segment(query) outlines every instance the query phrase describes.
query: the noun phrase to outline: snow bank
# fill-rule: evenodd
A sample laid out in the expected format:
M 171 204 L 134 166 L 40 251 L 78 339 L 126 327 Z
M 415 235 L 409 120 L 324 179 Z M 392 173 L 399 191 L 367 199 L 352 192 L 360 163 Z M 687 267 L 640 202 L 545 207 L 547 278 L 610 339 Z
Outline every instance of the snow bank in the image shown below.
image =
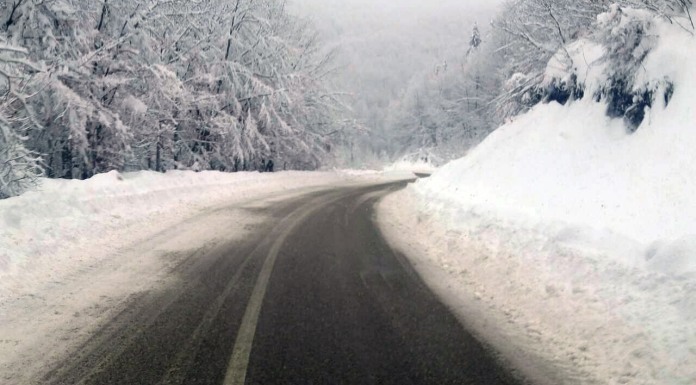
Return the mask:
M 597 238 L 606 239 L 609 246 L 619 239 L 635 243 L 635 247 L 613 256 L 621 263 L 661 271 L 692 273 L 696 271 L 696 254 L 690 263 L 677 255 L 672 261 L 663 258 L 659 264 L 651 260 L 656 248 L 664 250 L 673 242 L 683 243 L 685 237 L 696 239 L 696 180 L 696 153 L 690 150 L 696 146 L 696 121 L 680 127 L 666 122 L 681 114 L 671 111 L 653 111 L 652 121 L 632 135 L 626 135 L 622 121 L 606 119 L 604 106 L 590 101 L 582 101 L 566 107 L 555 104 L 539 106 L 513 123 L 500 129 L 467 157 L 445 166 L 430 179 L 417 185 L 417 191 L 426 196 L 435 196 L 447 205 L 474 210 L 488 216 L 505 218 L 527 228 L 537 228 L 543 232 L 562 230 L 580 244 L 586 238 L 588 246 L 597 245 Z M 568 233 L 569 227 L 575 228 L 576 236 Z M 688 90 L 682 87 L 676 92 Z
M 164 174 L 151 172 L 121 173 L 114 172 L 98 175 L 86 181 L 44 179 L 37 191 L 28 192 L 21 196 L 0 201 L 0 300 L 18 292 L 31 292 L 48 280 L 52 281 L 102 256 L 105 248 L 113 250 L 159 231 L 157 224 L 168 218 L 184 219 L 203 209 L 288 190 L 345 183 L 392 178 L 383 174 L 375 174 L 370 178 L 339 172 L 284 172 L 269 174 L 252 173 L 184 172 L 171 171 Z
M 417 174 L 431 174 L 437 170 L 436 166 L 430 162 L 423 160 L 401 160 L 389 165 L 384 168 L 384 172 L 409 172 Z
M 497 130 L 467 156 L 442 167 L 432 177 L 384 201 L 380 214 L 388 234 L 410 254 L 428 281 L 443 294 L 464 319 L 507 351 L 525 351 L 543 364 L 531 370 L 542 383 L 597 384 L 696 384 L 696 151 L 696 39 L 678 27 L 654 19 L 652 33 L 660 37 L 636 77 L 637 87 L 669 78 L 676 85 L 670 104 L 657 101 L 635 133 L 629 134 L 622 120 L 606 118 L 607 105 L 588 98 L 563 106 L 555 103 L 542 105 Z M 590 59 L 583 71 L 590 96 L 600 72 L 591 68 L 602 47 L 588 46 Z M 521 366 L 532 367 L 530 360 L 517 359 Z M 582 52 L 580 45 L 570 46 L 570 53 Z M 489 322 L 471 319 L 474 314 Z
M 350 177 L 359 177 L 363 180 L 372 180 L 376 181 L 393 180 L 404 180 L 415 179 L 418 177 L 414 174 L 419 172 L 409 168 L 403 168 L 399 169 L 395 168 L 386 168 L 382 171 L 374 170 L 355 170 L 351 169 L 335 170 L 334 171 Z
M 606 118 L 606 106 L 586 98 L 569 106 L 562 106 L 555 103 L 537 106 L 530 112 L 498 130 L 466 157 L 449 164 L 417 189 L 423 194 L 437 196 L 439 200 L 520 221 L 527 227 L 544 226 L 580 226 L 602 237 L 628 238 L 643 248 L 642 252 L 616 256 L 622 262 L 664 271 L 688 273 L 696 272 L 696 248 L 690 262 L 675 254 L 672 266 L 668 257 L 659 263 L 648 263 L 657 249 L 668 250 L 674 241 L 683 246 L 696 238 L 696 156 L 696 75 L 691 63 L 696 60 L 696 42 L 690 35 L 661 24 L 659 29 L 665 43 L 660 45 L 650 54 L 636 84 L 649 83 L 652 79 L 671 78 L 677 85 L 670 105 L 657 102 L 635 134 L 628 134 L 621 120 Z M 594 235 L 589 243 L 596 244 Z

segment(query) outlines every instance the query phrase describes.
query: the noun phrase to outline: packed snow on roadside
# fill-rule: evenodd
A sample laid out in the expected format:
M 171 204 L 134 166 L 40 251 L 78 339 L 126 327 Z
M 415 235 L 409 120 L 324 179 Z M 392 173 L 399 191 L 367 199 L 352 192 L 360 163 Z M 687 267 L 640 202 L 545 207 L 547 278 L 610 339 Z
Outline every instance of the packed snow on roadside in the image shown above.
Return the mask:
M 540 105 L 499 129 L 466 157 L 444 166 L 430 178 L 384 200 L 380 207 L 380 220 L 388 237 L 406 252 L 427 281 L 467 323 L 540 384 L 696 384 L 696 150 L 696 38 L 678 27 L 656 19 L 652 23 L 651 36 L 660 36 L 638 72 L 636 84 L 658 84 L 666 78 L 676 85 L 669 105 L 656 101 L 637 130 L 631 134 L 621 120 L 607 118 L 607 105 L 587 97 L 564 106 L 554 103 Z M 586 45 L 586 94 L 590 94 L 603 72 L 592 68 L 593 57 L 602 54 L 598 46 Z M 569 53 L 584 51 L 582 44 L 569 47 Z
M 384 168 L 384 172 L 394 173 L 397 172 L 411 172 L 415 174 L 431 174 L 437 170 L 437 167 L 432 163 L 426 160 L 417 160 L 413 161 L 407 160 L 401 160 L 389 165 Z
M 394 162 L 383 167 L 383 172 L 388 173 L 410 172 L 415 174 L 428 175 L 432 174 L 440 166 L 446 161 L 431 151 L 423 148 L 422 150 L 409 154 L 403 156 Z
M 158 231 L 157 222 L 175 219 L 182 220 L 206 208 L 243 201 L 266 195 L 291 190 L 351 183 L 410 178 L 412 173 L 356 172 L 336 170 L 331 172 L 228 173 L 210 172 L 171 171 L 164 174 L 149 172 L 119 173 L 115 171 L 95 176 L 87 181 L 44 179 L 36 190 L 28 192 L 19 197 L 0 200 L 0 299 L 14 292 L 31 291 L 31 287 L 42 284 L 48 276 L 55 277 L 69 272 L 80 265 L 90 263 L 89 258 L 98 258 L 103 247 L 100 243 L 105 240 L 112 247 L 120 247 Z

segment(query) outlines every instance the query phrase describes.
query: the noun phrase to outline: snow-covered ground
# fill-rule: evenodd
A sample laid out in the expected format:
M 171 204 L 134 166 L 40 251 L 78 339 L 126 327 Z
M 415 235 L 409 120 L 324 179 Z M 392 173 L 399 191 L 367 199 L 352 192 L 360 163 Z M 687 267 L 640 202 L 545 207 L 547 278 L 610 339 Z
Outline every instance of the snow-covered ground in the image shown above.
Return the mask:
M 441 293 L 462 318 L 542 384 L 696 384 L 696 151 L 696 38 L 679 27 L 657 19 L 652 21 L 650 35 L 659 37 L 637 74 L 636 84 L 658 84 L 667 78 L 676 84 L 671 102 L 666 107 L 659 97 L 636 132 L 629 134 L 623 122 L 606 117 L 607 106 L 588 97 L 565 106 L 544 103 L 497 130 L 466 157 L 444 166 L 430 178 L 388 198 L 380 206 L 380 219 L 389 238 L 409 255 L 429 283 Z M 587 96 L 607 79 L 600 79 L 607 71 L 594 69 L 596 55 L 602 56 L 601 47 L 578 43 L 568 50 L 587 59 L 583 73 Z M 607 20 L 619 14 L 602 15 Z
M 145 239 L 158 229 L 154 225 L 168 219 L 179 220 L 184 219 L 205 208 L 242 201 L 269 194 L 295 189 L 332 185 L 368 178 L 379 179 L 384 173 L 340 171 L 321 173 L 285 172 L 270 174 L 253 173 L 181 172 L 172 171 L 165 174 L 142 172 L 120 174 L 116 172 L 98 175 L 87 181 L 43 179 L 40 187 L 19 197 L 0 201 L 0 299 L 13 292 L 32 291 L 34 285 L 40 285 L 47 281 L 48 276 L 61 275 L 81 264 L 90 263 L 89 258 L 105 248 L 119 248 L 140 238 Z
M 418 174 L 432 174 L 437 168 L 436 166 L 429 162 L 422 160 L 413 161 L 405 160 L 401 160 L 389 165 L 384 168 L 384 172 L 396 172 L 403 171 L 412 172 Z
M 173 279 L 170 271 L 187 256 L 209 249 L 222 242 L 246 236 L 260 218 L 246 210 L 237 209 L 240 205 L 261 204 L 324 188 L 411 178 L 412 174 L 393 172 L 388 173 L 336 171 L 332 172 L 283 172 L 270 174 L 248 173 L 227 174 L 214 172 L 169 172 L 165 174 L 142 172 L 121 174 L 113 172 L 96 176 L 87 181 L 43 180 L 39 189 L 15 198 L 0 200 L 0 384 L 37 383 L 35 376 L 87 338 L 95 327 L 106 320 L 135 294 L 154 289 Z

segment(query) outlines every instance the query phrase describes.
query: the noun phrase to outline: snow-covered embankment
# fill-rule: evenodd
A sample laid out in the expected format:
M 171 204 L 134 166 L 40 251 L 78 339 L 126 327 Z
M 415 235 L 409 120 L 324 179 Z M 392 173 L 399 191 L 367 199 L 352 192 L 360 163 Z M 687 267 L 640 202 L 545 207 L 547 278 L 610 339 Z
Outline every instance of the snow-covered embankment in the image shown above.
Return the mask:
M 406 252 L 424 277 L 471 326 L 541 384 L 656 384 L 683 385 L 696 384 L 696 151 L 696 39 L 684 30 L 655 18 L 649 36 L 659 36 L 636 76 L 636 85 L 657 84 L 667 78 L 674 84 L 673 95 L 666 106 L 660 94 L 636 132 L 630 134 L 621 120 L 606 117 L 607 105 L 587 97 L 564 106 L 554 103 L 539 106 L 499 129 L 466 157 L 444 167 L 427 180 L 385 199 L 380 208 L 380 219 L 389 238 Z M 581 42 L 569 48 L 569 53 L 583 56 L 586 96 L 603 83 L 607 70 L 601 66 L 602 48 Z M 600 17 L 599 24 L 621 16 L 612 14 Z M 621 19 L 615 28 L 629 23 Z M 623 17 L 634 17 L 628 10 Z

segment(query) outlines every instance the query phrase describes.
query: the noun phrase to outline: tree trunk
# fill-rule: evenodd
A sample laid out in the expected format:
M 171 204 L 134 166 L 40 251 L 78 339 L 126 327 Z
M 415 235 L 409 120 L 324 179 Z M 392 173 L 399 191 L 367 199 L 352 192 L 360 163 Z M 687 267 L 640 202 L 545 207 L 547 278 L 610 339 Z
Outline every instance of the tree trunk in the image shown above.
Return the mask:
M 157 172 L 162 172 L 161 165 L 161 146 L 159 142 L 156 145 L 156 156 L 155 167 Z
M 72 147 L 69 139 L 63 144 L 62 153 L 62 157 L 61 174 L 64 179 L 74 179 L 73 170 L 73 160 Z
M 97 29 L 100 33 L 101 32 L 104 22 L 107 11 L 107 0 L 105 0 L 103 5 L 99 23 L 97 27 Z
M 14 24 L 14 18 L 16 11 L 23 2 L 25 0 L 20 0 L 15 3 L 13 3 L 13 6 L 9 17 L 6 23 L 5 24 L 5 30 L 7 31 L 12 24 Z

